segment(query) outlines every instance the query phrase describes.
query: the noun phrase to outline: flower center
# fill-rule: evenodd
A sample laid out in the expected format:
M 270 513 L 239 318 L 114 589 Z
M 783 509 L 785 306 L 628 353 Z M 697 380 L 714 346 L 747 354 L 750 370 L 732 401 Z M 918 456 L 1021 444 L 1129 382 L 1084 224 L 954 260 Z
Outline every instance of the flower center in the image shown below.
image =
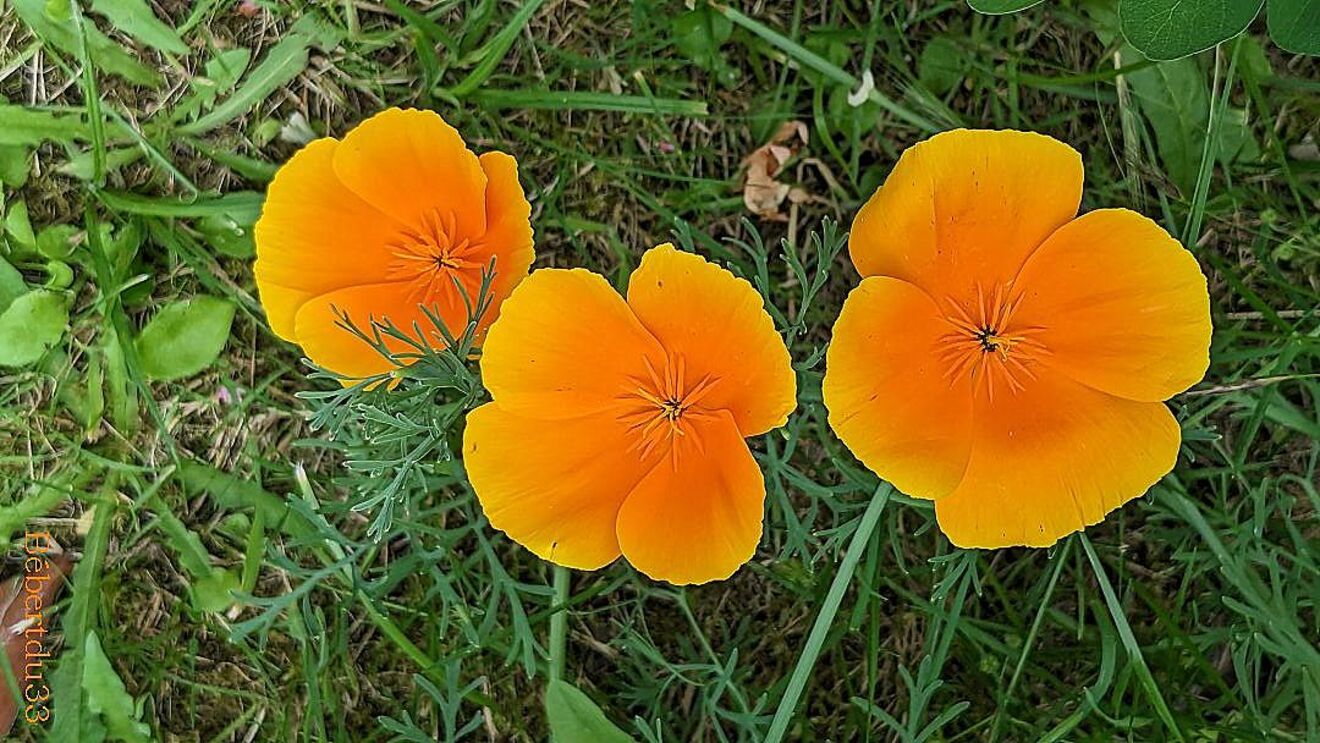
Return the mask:
M 394 257 L 387 269 L 387 277 L 392 280 L 409 283 L 412 298 L 421 303 L 430 303 L 442 292 L 453 290 L 456 278 L 470 292 L 474 285 L 475 277 L 479 278 L 480 263 L 473 259 L 480 248 L 479 242 L 458 234 L 454 213 L 436 208 L 424 214 L 419 225 L 406 228 L 388 245 Z
M 710 413 L 698 405 L 720 381 L 708 374 L 700 379 L 688 379 L 683 356 L 672 355 L 666 359 L 663 369 L 658 370 L 649 358 L 644 357 L 647 373 L 645 377 L 629 378 L 629 385 L 620 396 L 624 409 L 621 418 L 636 436 L 632 449 L 640 452 L 640 456 L 644 458 L 660 447 L 668 447 L 677 466 L 677 440 L 686 437 L 700 448 L 701 444 L 694 423 L 709 417 Z
M 988 293 L 978 286 L 975 302 L 960 302 L 951 298 L 946 303 L 948 310 L 945 320 L 953 327 L 953 331 L 941 337 L 941 358 L 947 363 L 946 378 L 952 383 L 965 374 L 971 376 L 975 389 L 982 389 L 992 401 L 997 389 L 1004 388 L 1015 394 L 1023 389 L 1026 381 L 1036 377 L 1032 367 L 1040 357 L 1050 352 L 1035 336 L 1043 329 L 1038 326 L 1027 326 L 1015 321 L 1013 316 L 1021 298 L 1010 299 L 1009 292 L 1000 284 Z

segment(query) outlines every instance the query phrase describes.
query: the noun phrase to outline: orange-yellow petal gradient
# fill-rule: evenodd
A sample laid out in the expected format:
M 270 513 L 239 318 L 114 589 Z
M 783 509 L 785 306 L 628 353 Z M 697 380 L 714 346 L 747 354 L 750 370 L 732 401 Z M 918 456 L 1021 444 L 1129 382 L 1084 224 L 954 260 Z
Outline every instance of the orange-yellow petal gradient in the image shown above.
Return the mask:
M 699 256 L 678 251 L 668 243 L 649 249 L 629 281 L 628 302 L 639 318 L 670 354 L 682 357 L 688 383 L 708 377 L 719 380 L 703 400 L 704 407 L 729 410 L 744 436 L 758 435 L 784 424 L 796 404 L 796 381 L 788 352 L 763 304 L 763 300 L 750 283 Z
M 583 269 L 544 269 L 534 272 L 517 287 L 502 306 L 500 319 L 492 326 L 483 347 L 481 365 L 483 382 L 499 406 L 511 412 L 543 419 L 572 418 L 617 408 L 631 378 L 644 378 L 647 374 L 644 356 L 660 361 L 665 356 L 654 338 L 644 329 L 622 297 L 599 275 Z
M 486 175 L 477 157 L 468 149 L 458 132 L 433 111 L 391 108 L 365 120 L 344 137 L 334 157 L 334 170 L 342 182 L 364 200 L 401 223 L 416 227 L 428 214 L 438 214 L 442 220 L 455 219 L 459 234 L 473 236 L 483 234 L 486 225 L 485 204 Z
M 939 527 L 954 544 L 968 549 L 1052 545 L 1063 536 L 1101 521 L 1108 513 L 1142 494 L 1173 468 L 1180 443 L 1180 428 L 1163 403 L 1130 401 L 1097 391 L 1047 369 L 1015 395 L 1006 391 L 990 401 L 978 395 L 973 448 L 963 482 L 953 493 L 935 502 Z
M 968 374 L 948 376 L 950 363 L 942 359 L 942 339 L 953 330 L 938 307 L 922 290 L 904 281 L 887 277 L 869 277 L 850 293 L 835 324 L 827 356 L 822 390 L 831 428 L 862 463 L 910 497 L 939 498 L 952 492 L 963 478 L 972 442 L 972 386 Z
M 256 258 L 254 269 L 259 294 L 273 330 L 287 340 L 296 340 L 292 334 L 293 319 L 303 301 L 312 296 L 348 286 L 385 280 L 391 253 L 387 243 L 402 227 L 343 186 L 336 178 L 331 164 L 339 144 L 333 139 L 319 139 L 298 151 L 278 172 L 269 187 L 261 217 L 255 228 Z
M 912 282 L 935 296 L 975 294 L 977 285 L 988 287 L 1011 280 L 1028 256 L 1053 232 L 1075 216 L 1082 196 L 1083 170 L 1080 155 L 1067 145 L 1044 135 L 1013 131 L 955 130 L 936 135 L 906 150 L 882 187 L 866 203 L 855 218 L 848 245 L 854 265 L 862 276 L 891 276 Z
M 467 475 L 490 523 L 543 559 L 577 569 L 592 570 L 605 566 L 621 554 L 614 529 L 620 506 L 654 461 L 643 462 L 636 451 L 630 451 L 625 427 L 607 415 L 548 421 L 512 415 L 492 402 L 468 414 L 463 447 Z
M 500 303 L 527 274 L 534 259 L 533 230 L 530 221 L 531 208 L 518 179 L 517 161 L 511 156 L 501 152 L 486 152 L 478 159 L 487 177 L 485 198 L 486 230 L 481 240 L 485 261 L 494 256 L 496 274 L 492 289 L 494 303 L 489 313 L 482 320 L 487 327 L 498 315 Z
M 617 526 L 618 543 L 626 559 L 644 575 L 679 585 L 704 583 L 727 578 L 752 557 L 761 534 L 765 489 L 762 474 L 732 417 L 724 411 L 696 423 L 696 434 L 679 438 L 677 458 L 665 457 L 645 476 L 627 498 L 619 512 Z
M 1195 258 L 1153 221 L 1130 210 L 1113 209 L 1090 212 L 1057 230 L 1027 262 L 1015 284 L 1023 299 L 1018 314 L 1022 322 L 1043 328 L 1037 337 L 1051 351 L 1041 361 L 1074 379 L 1101 390 L 1133 400 L 1163 401 L 1201 380 L 1208 366 L 1211 325 L 1206 280 Z
M 382 324 L 387 320 L 410 336 L 417 337 L 413 327 L 415 322 L 433 348 L 442 348 L 446 342 L 420 308 L 420 301 L 405 284 L 385 283 L 352 286 L 319 295 L 306 301 L 298 311 L 295 320 L 295 335 L 306 356 L 316 365 L 352 379 L 390 371 L 395 368 L 387 359 L 355 335 L 337 325 L 336 309 L 347 313 L 357 328 L 371 337 L 373 319 Z M 453 335 L 461 334 L 467 319 L 466 307 L 451 293 L 446 293 L 428 305 L 445 323 Z M 393 338 L 383 337 L 393 353 L 410 353 L 416 350 Z

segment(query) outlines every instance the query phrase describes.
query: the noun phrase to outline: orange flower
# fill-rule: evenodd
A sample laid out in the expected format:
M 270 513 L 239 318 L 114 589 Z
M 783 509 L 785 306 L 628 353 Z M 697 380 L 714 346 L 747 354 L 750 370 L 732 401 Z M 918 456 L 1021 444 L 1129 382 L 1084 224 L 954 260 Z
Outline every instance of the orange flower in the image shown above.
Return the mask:
M 726 578 L 752 557 L 760 536 L 765 491 L 761 471 L 743 439 L 782 426 L 795 406 L 795 379 L 787 350 L 752 285 L 702 258 L 665 244 L 648 251 L 630 280 L 626 301 L 599 275 L 581 269 L 536 271 L 513 292 L 489 334 L 481 361 L 483 381 L 495 400 L 469 413 L 463 452 L 469 479 L 491 524 L 545 560 L 586 571 L 603 567 L 623 554 L 641 573 L 677 584 L 700 583 Z
M 529 206 L 517 177 L 517 161 L 502 152 L 490 152 L 478 157 L 468 150 L 458 132 L 432 111 L 388 109 L 359 124 L 340 141 L 330 138 L 317 139 L 299 151 L 280 170 L 269 187 L 263 213 L 255 229 L 257 252 L 255 275 L 260 297 L 274 333 L 301 346 L 312 363 L 353 379 L 390 371 L 390 362 L 338 324 L 335 309 L 346 313 L 358 328 L 370 334 L 370 322 L 388 320 L 406 332 L 433 327 L 420 306 L 431 308 L 454 336 L 461 335 L 470 317 L 456 280 L 475 303 L 480 288 L 482 270 L 495 258 L 491 308 L 482 319 L 480 332 L 494 319 L 500 302 L 527 273 L 534 256 Z M 443 338 L 429 337 L 432 346 L 443 346 Z M 390 348 L 403 351 L 403 345 L 390 340 Z
M 863 280 L 847 299 L 835 326 L 822 390 L 831 426 L 863 464 L 911 496 L 934 499 L 939 526 L 952 542 L 963 547 L 1048 546 L 1143 493 L 1174 466 L 1181 428 L 1163 402 L 1201 379 L 1207 368 L 1211 327 L 1206 282 L 1194 258 L 1154 222 L 1132 211 L 1104 208 L 1076 218 L 1084 174 L 1079 153 L 1049 137 L 1024 132 L 960 130 L 941 134 L 911 148 L 856 217 L 849 243 L 851 257 Z

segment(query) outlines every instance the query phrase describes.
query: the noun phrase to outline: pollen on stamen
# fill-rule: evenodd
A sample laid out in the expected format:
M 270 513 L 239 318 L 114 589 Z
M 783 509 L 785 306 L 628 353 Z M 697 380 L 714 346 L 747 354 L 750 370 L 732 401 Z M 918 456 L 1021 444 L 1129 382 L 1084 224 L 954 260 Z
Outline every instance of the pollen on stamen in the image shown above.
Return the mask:
M 993 399 L 998 387 L 1006 387 L 1011 394 L 1024 390 L 1026 381 L 1036 378 L 1032 366 L 1040 356 L 1047 354 L 1048 350 L 1035 337 L 1042 328 L 1034 326 L 1023 326 L 1013 321 L 1021 298 L 1012 298 L 1004 287 L 998 285 L 988 292 L 978 285 L 974 301 L 965 303 L 949 299 L 946 320 L 954 330 L 941 337 L 940 358 L 946 363 L 945 378 L 951 384 L 969 376 L 975 389 L 983 390 L 989 399 Z
M 675 444 L 681 439 L 695 446 L 698 451 L 704 451 L 704 445 L 694 424 L 706 419 L 711 415 L 698 405 L 716 385 L 717 379 L 707 376 L 688 386 L 686 365 L 681 355 L 668 359 L 660 370 L 648 357 L 644 359 L 646 377 L 632 378 L 630 387 L 618 396 L 624 407 L 619 419 L 636 435 L 630 450 L 638 451 L 644 459 L 662 446 L 668 446 L 676 467 L 678 448 Z
M 482 248 L 479 241 L 458 234 L 457 220 L 453 212 L 433 209 L 422 215 L 419 224 L 404 230 L 388 245 L 394 257 L 385 274 L 390 280 L 409 282 L 411 296 L 419 302 L 429 302 L 442 292 L 452 290 L 455 278 L 467 279 L 466 283 L 472 283 L 468 274 L 478 273 L 482 265 L 469 257 Z

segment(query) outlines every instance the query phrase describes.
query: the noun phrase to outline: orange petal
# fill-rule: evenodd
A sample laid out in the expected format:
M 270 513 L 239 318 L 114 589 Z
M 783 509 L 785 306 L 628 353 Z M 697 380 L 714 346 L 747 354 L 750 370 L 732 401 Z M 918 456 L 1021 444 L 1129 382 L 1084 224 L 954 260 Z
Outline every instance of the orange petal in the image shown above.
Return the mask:
M 498 315 L 501 302 L 526 275 L 534 259 L 533 229 L 529 220 L 531 209 L 518 178 L 518 167 L 515 158 L 500 152 L 487 152 L 480 156 L 479 161 L 488 179 L 485 197 L 487 225 L 479 259 L 476 255 L 472 260 L 481 260 L 484 268 L 485 262 L 494 257 L 496 274 L 492 287 L 492 307 L 482 321 L 487 327 Z
M 414 226 L 437 217 L 442 224 L 452 219 L 457 223 L 459 235 L 473 237 L 484 234 L 486 226 L 485 203 L 486 176 L 476 156 L 468 149 L 458 132 L 433 111 L 390 108 L 362 122 L 345 136 L 334 158 L 334 169 L 345 185 L 375 207 L 407 225 Z
M 258 280 L 258 296 L 272 331 L 279 337 L 291 342 L 296 342 L 295 321 L 298 310 L 309 300 L 317 296 L 317 292 L 300 291 L 280 285 Z
M 464 438 L 464 464 L 471 483 L 490 524 L 543 559 L 572 568 L 591 570 L 610 564 L 620 553 L 614 526 L 622 503 L 646 472 L 647 463 L 642 462 L 625 437 L 626 429 L 611 417 L 603 415 L 548 421 L 526 418 L 504 411 L 497 403 L 489 403 L 469 413 Z
M 822 389 L 831 427 L 845 444 L 867 467 L 908 495 L 935 499 L 951 493 L 963 478 L 972 442 L 972 388 L 969 374 L 947 375 L 951 365 L 943 359 L 941 338 L 953 330 L 932 300 L 914 285 L 889 277 L 868 277 L 848 296 L 833 330 Z
M 371 346 L 339 325 L 335 309 L 345 312 L 360 331 L 371 337 L 373 321 L 383 323 L 387 320 L 410 336 L 417 337 L 413 324 L 418 326 L 431 346 L 438 349 L 445 345 L 444 339 L 419 307 L 419 298 L 407 283 L 380 283 L 349 287 L 320 295 L 304 303 L 296 315 L 295 332 L 298 342 L 309 359 L 318 366 L 353 379 L 358 379 L 392 370 L 394 366 Z M 446 324 L 452 334 L 460 335 L 467 321 L 467 311 L 453 291 L 438 295 L 430 307 Z M 393 353 L 416 352 L 404 342 L 385 337 L 386 344 Z
M 624 392 L 634 385 L 630 380 L 647 377 L 646 356 L 662 361 L 663 351 L 616 291 L 601 276 L 582 269 L 540 269 L 523 281 L 502 305 L 500 318 L 492 325 L 482 351 L 481 369 L 483 381 L 497 403 L 510 412 L 545 419 L 572 418 L 616 408 Z
M 796 380 L 788 351 L 763 306 L 762 298 L 748 282 L 697 255 L 678 251 L 668 243 L 649 249 L 629 281 L 628 302 L 640 319 L 671 355 L 682 357 L 688 381 L 708 377 L 719 381 L 704 398 L 703 407 L 730 411 L 744 436 L 758 435 L 784 424 L 796 405 Z
M 861 276 L 893 276 L 916 284 L 935 296 L 975 296 L 977 286 L 989 287 L 1011 280 L 1025 260 L 1052 232 L 1075 216 L 1081 198 L 1083 171 L 1080 155 L 1069 146 L 1041 134 L 1012 131 L 956 130 L 936 135 L 906 150 L 884 184 L 860 210 L 854 222 L 848 245 L 853 262 Z
M 1101 521 L 1110 511 L 1139 496 L 1173 468 L 1180 443 L 1180 429 L 1169 410 L 1161 403 L 1131 401 L 1099 392 L 1056 373 L 1044 373 L 1017 393 L 997 395 L 992 403 L 978 395 L 973 448 L 963 483 L 950 495 L 935 502 L 939 526 L 954 544 L 963 547 L 1049 546 L 1065 535 Z
M 727 578 L 752 557 L 761 534 L 765 490 L 762 474 L 731 415 L 723 411 L 697 423 L 695 432 L 675 439 L 676 457 L 667 457 L 653 467 L 630 494 L 618 514 L 617 537 L 624 556 L 637 569 L 651 578 L 681 585 L 703 583 Z
M 1193 256 L 1154 222 L 1130 210 L 1115 209 L 1090 212 L 1061 228 L 1028 260 L 1015 284 L 1023 296 L 1017 315 L 1023 323 L 1040 327 L 1037 338 L 1051 352 L 1040 360 L 1076 380 L 1109 393 L 1134 400 L 1163 401 L 1201 380 L 1208 366 L 1211 325 L 1206 280 Z
M 261 216 L 255 227 L 256 259 L 254 268 L 257 286 L 272 327 L 282 337 L 292 340 L 293 319 L 302 302 L 314 295 L 351 285 L 385 280 L 391 256 L 388 244 L 402 227 L 343 186 L 335 175 L 331 164 L 339 143 L 332 139 L 319 139 L 298 151 L 277 173 L 269 187 Z

